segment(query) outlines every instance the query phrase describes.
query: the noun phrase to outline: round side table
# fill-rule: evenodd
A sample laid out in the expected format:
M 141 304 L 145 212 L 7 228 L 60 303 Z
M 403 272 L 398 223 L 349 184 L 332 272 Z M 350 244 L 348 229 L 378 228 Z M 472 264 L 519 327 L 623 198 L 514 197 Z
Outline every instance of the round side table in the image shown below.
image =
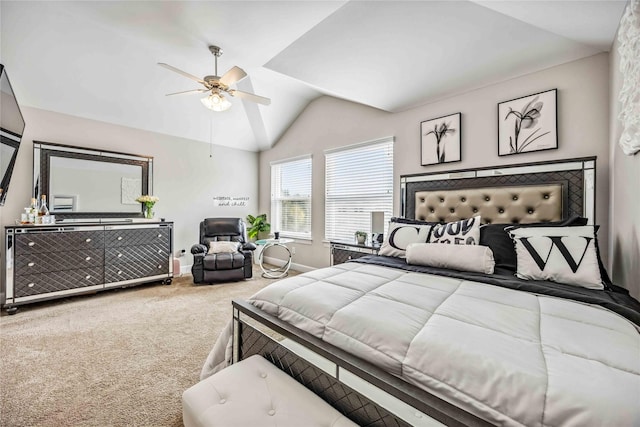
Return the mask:
M 290 268 L 292 261 L 292 254 L 290 250 L 286 245 L 295 241 L 292 239 L 281 238 L 283 239 L 265 239 L 256 241 L 256 245 L 264 245 L 258 257 L 258 263 L 263 272 L 262 276 L 266 278 L 275 279 L 286 277 Z M 287 252 L 288 258 L 285 264 L 279 267 L 269 269 L 264 267 L 264 255 L 266 250 L 273 247 L 282 247 Z

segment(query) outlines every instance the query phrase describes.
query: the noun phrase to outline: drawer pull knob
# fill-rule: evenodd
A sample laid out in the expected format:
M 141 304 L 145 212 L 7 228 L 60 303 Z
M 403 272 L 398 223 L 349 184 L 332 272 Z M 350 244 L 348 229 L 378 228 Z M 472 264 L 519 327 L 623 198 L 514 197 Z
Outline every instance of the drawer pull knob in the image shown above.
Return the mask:
M 162 265 L 158 265 L 158 269 L 161 269 L 162 267 Z
M 85 258 L 86 261 L 90 261 L 91 259 L 91 257 L 89 256 Z
M 28 267 L 32 267 L 36 264 L 33 262 L 29 262 L 28 265 Z
M 31 282 L 33 283 L 29 283 L 27 286 L 30 288 L 34 287 L 35 285 L 35 283 Z
M 119 235 L 117 238 L 118 241 L 121 241 L 122 239 L 121 235 L 120 237 Z
M 92 239 L 90 238 L 88 238 L 84 241 L 88 243 L 92 241 Z
M 123 271 L 121 270 L 120 269 L 117 273 L 118 275 L 122 275 Z
M 160 238 L 162 237 L 162 234 L 158 234 L 157 237 Z
M 162 252 L 161 248 L 159 251 L 158 249 L 158 254 L 161 254 Z
M 118 253 L 117 257 L 120 258 L 123 256 L 122 253 Z
M 91 278 L 91 275 L 88 275 L 84 278 L 88 280 Z
M 29 242 L 28 245 L 29 247 L 33 247 L 35 244 L 35 242 Z

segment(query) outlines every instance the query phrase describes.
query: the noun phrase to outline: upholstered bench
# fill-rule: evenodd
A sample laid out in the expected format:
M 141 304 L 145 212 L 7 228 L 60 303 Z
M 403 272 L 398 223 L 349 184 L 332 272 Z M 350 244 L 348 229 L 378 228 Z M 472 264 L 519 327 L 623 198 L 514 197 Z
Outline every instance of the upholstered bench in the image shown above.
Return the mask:
M 255 355 L 225 369 L 187 389 L 183 394 L 183 421 L 185 427 L 256 427 L 267 426 L 290 427 L 356 427 L 357 425 L 341 414 L 312 392 L 260 356 Z

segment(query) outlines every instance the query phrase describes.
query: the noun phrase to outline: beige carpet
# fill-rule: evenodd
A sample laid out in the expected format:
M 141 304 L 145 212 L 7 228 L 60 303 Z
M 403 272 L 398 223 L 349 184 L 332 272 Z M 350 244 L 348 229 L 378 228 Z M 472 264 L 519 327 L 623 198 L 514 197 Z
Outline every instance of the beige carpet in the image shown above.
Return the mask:
M 0 318 L 0 426 L 182 426 L 181 392 L 198 381 L 201 367 L 219 332 L 231 317 L 231 299 L 248 297 L 274 280 L 263 279 L 254 268 L 254 278 L 246 281 L 209 286 L 194 286 L 190 276 L 175 279 L 172 285 L 153 284 L 26 306 L 13 316 L 3 314 Z

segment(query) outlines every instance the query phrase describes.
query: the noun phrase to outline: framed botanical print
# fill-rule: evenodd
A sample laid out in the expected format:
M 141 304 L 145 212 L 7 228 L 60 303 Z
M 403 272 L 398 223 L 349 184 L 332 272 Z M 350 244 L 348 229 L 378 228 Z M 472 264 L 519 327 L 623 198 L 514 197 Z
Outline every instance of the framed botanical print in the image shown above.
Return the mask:
M 456 113 L 450 115 L 428 120 L 421 122 L 420 128 L 421 140 L 421 166 L 452 162 L 456 162 L 461 160 L 461 113 Z
M 498 155 L 503 156 L 558 148 L 557 123 L 557 88 L 549 91 L 534 94 L 503 102 L 498 104 Z

